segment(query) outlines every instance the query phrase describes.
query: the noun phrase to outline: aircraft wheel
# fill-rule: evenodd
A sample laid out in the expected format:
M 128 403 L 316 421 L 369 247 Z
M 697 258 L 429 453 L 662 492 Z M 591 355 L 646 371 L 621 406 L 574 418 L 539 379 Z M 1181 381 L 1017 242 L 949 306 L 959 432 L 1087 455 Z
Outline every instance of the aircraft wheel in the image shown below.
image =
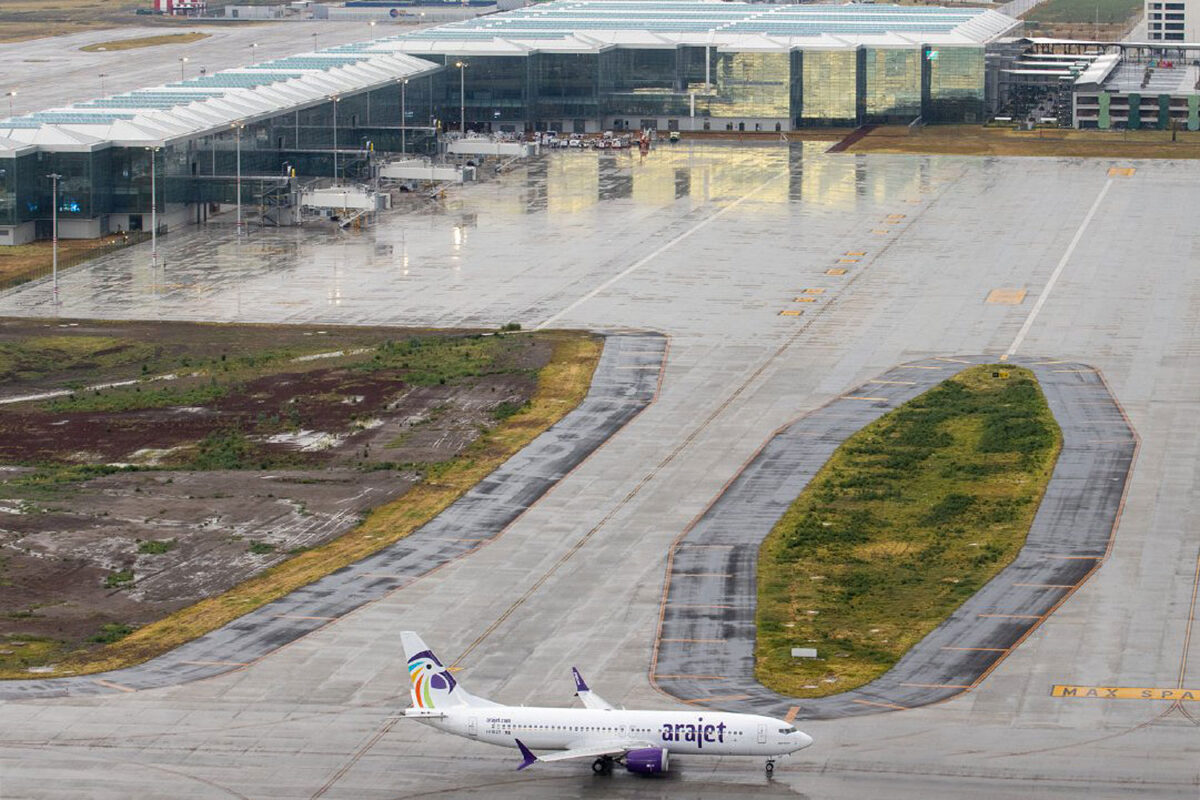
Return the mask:
M 768 760 L 765 765 L 765 773 L 768 778 L 770 778 L 773 776 L 775 765 L 773 760 Z
M 612 759 L 601 757 L 594 760 L 592 767 L 594 774 L 601 775 L 607 775 L 612 773 Z

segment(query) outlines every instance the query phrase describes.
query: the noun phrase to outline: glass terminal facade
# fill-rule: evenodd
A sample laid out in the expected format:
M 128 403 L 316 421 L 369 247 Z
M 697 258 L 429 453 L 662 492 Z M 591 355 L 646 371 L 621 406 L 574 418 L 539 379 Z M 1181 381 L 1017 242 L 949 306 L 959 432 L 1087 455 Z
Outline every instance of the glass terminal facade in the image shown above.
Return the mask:
M 160 218 L 203 220 L 216 205 L 285 203 L 298 178 L 363 181 L 371 175 L 371 159 L 405 153 L 434 153 L 439 130 L 584 133 L 637 129 L 766 131 L 885 122 L 975 122 L 985 113 L 985 50 L 1020 23 L 992 10 L 917 6 L 673 2 L 666 0 L 562 0 L 223 72 L 0 122 L 0 244 L 50 236 L 51 174 L 58 173 L 60 232 L 65 237 L 98 236 L 113 230 L 148 228 L 153 193 Z M 126 140 L 166 143 L 155 151 L 118 144 Z
M 460 128 L 460 114 L 465 112 L 468 129 L 485 132 L 554 130 L 571 134 L 613 129 L 667 128 L 682 130 L 787 130 L 803 127 L 910 121 L 919 116 L 934 122 L 968 122 L 981 120 L 984 112 L 984 48 L 854 48 L 798 50 L 791 52 L 719 52 L 716 48 L 680 47 L 668 49 L 615 48 L 596 54 L 533 54 L 477 57 L 448 55 L 438 57 L 446 66 L 436 112 L 450 130 Z

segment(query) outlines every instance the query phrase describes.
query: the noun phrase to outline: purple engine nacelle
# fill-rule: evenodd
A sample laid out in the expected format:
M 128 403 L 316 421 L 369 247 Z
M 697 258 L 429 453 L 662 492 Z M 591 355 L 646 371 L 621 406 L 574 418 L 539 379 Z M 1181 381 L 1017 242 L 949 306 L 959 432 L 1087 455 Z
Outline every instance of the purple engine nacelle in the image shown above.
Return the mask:
M 668 752 L 665 748 L 642 748 L 628 751 L 625 756 L 625 767 L 630 772 L 645 774 L 654 774 L 667 772 L 669 763 Z

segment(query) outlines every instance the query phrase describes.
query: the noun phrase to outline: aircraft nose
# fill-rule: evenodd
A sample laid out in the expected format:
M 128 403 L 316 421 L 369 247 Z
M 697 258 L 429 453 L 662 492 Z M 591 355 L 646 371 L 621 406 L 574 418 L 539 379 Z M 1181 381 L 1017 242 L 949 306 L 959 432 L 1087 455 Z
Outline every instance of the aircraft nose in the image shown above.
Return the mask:
M 805 748 L 811 745 L 813 741 L 812 737 L 802 732 L 798 731 L 794 734 L 794 737 L 797 750 Z

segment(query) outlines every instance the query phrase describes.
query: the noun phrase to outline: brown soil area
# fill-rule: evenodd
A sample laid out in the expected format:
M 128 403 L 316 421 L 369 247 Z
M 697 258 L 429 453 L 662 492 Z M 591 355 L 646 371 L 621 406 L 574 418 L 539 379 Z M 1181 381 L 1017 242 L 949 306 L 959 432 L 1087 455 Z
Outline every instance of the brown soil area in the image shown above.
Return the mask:
M 1018 131 L 1008 128 L 961 125 L 925 126 L 912 132 L 902 126 L 880 126 L 848 148 L 847 152 L 856 153 L 874 152 L 889 153 L 1109 158 L 1114 159 L 1170 158 L 1200 158 L 1200 132 L 1178 131 L 1174 143 L 1171 131 L 1096 131 L 1057 129 Z
M 139 627 L 203 598 L 221 593 L 297 553 L 330 541 L 357 526 L 369 511 L 397 498 L 421 481 L 425 469 L 448 462 L 531 398 L 555 345 L 547 336 L 526 334 L 502 337 L 378 328 L 242 326 L 146 322 L 56 322 L 0 319 L 0 394 L 10 399 L 70 387 L 68 395 L 0 404 L 0 464 L 0 523 L 0 667 L 20 667 L 48 660 L 25 658 L 21 641 L 43 645 L 42 657 L 89 645 L 108 626 Z M 132 379 L 135 385 L 96 390 L 85 385 Z

